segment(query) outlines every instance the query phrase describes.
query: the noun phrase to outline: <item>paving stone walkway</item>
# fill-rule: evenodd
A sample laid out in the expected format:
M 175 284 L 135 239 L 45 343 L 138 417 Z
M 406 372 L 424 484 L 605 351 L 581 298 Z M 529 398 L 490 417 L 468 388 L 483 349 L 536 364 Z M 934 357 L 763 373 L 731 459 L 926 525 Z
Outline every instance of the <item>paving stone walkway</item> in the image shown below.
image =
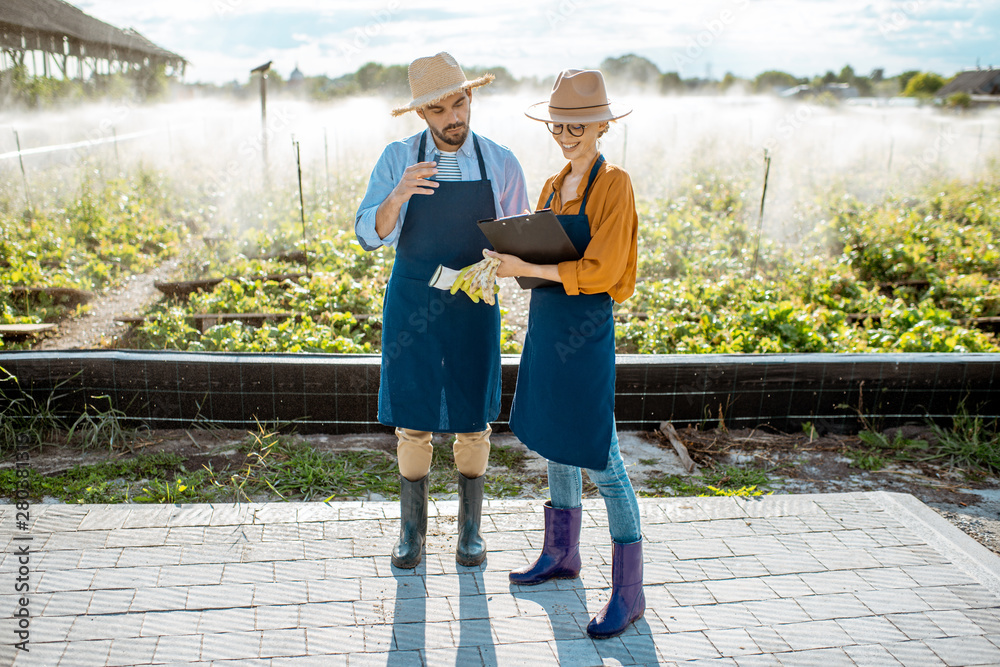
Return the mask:
M 395 570 L 387 557 L 398 531 L 398 503 L 371 502 L 161 506 L 33 505 L 29 529 L 17 530 L 14 507 L 0 508 L 0 539 L 5 553 L 0 572 L 0 665 L 70 666 L 171 664 L 198 665 L 674 665 L 950 665 L 1000 665 L 1000 559 L 910 496 L 877 492 L 821 495 L 781 495 L 756 499 L 718 498 L 642 499 L 647 607 L 646 616 L 622 637 L 594 642 L 583 632 L 589 618 L 607 601 L 611 551 L 602 502 L 585 500 L 582 578 L 522 588 L 508 584 L 507 570 L 527 564 L 542 542 L 542 514 L 538 501 L 491 501 L 483 513 L 490 558 L 482 568 L 463 568 L 454 563 L 456 501 L 433 503 L 426 558 L 415 571 Z M 30 653 L 16 650 L 18 545 L 30 544 Z

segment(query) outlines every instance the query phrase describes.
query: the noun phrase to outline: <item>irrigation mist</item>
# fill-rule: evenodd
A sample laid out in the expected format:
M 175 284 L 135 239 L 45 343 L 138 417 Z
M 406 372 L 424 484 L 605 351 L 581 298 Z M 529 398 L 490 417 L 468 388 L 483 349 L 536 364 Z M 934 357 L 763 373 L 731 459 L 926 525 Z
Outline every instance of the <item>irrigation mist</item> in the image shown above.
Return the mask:
M 638 199 L 670 197 L 710 173 L 737 181 L 752 201 L 759 201 L 765 150 L 772 158 L 764 229 L 774 236 L 796 236 L 795 207 L 820 193 L 838 189 L 869 202 L 940 178 L 969 180 L 981 176 L 1000 156 L 1000 113 L 995 110 L 961 114 L 928 107 L 852 104 L 833 107 L 757 96 L 668 96 L 635 94 L 619 99 L 633 107 L 633 113 L 615 123 L 601 143 L 608 160 L 624 165 L 631 174 Z M 193 100 L 151 106 L 122 103 L 29 113 L 0 113 L 0 170 L 5 188 L 22 189 L 21 161 L 29 188 L 71 189 L 81 177 L 126 172 L 141 164 L 158 168 L 218 195 L 218 214 L 247 226 L 266 219 L 267 197 L 248 197 L 248 193 L 273 193 L 291 197 L 297 186 L 292 139 L 300 141 L 307 212 L 336 191 L 360 199 L 369 173 L 385 144 L 421 130 L 423 123 L 414 113 L 392 119 L 390 109 L 400 101 L 377 97 L 355 97 L 323 104 L 270 97 L 263 125 L 259 101 Z M 534 202 L 546 177 L 562 167 L 564 160 L 544 126 L 523 116 L 524 109 L 547 94 L 493 94 L 477 89 L 472 106 L 472 129 L 512 148 L 526 172 L 530 200 Z M 351 219 L 330 222 L 349 227 Z M 15 135 L 23 152 L 18 157 Z

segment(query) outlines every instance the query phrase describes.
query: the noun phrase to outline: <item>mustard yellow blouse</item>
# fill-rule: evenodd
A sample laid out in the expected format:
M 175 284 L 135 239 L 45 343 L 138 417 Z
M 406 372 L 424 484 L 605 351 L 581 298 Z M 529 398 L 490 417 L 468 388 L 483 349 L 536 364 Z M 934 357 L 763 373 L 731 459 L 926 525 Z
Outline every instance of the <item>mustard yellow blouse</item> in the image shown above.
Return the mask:
M 591 240 L 581 260 L 558 263 L 558 270 L 567 295 L 588 294 L 608 292 L 616 302 L 621 303 L 634 293 L 637 269 L 637 244 L 638 220 L 630 177 L 624 169 L 605 161 L 599 170 L 591 189 L 586 208 L 591 234 Z M 555 214 L 577 214 L 587 185 L 587 178 L 582 179 L 575 197 L 566 203 L 561 200 L 559 189 L 570 170 L 570 163 L 559 172 L 547 180 L 538 201 L 538 209 L 544 207 L 550 194 L 555 191 L 550 206 Z M 586 173 L 592 168 L 592 162 Z

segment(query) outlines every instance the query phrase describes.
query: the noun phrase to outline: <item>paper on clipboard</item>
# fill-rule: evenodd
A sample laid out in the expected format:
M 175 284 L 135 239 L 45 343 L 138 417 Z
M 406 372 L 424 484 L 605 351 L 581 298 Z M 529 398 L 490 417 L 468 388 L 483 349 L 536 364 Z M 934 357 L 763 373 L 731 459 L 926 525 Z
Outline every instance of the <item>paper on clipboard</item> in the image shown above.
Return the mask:
M 497 252 L 514 255 L 528 262 L 536 264 L 556 264 L 579 259 L 580 255 L 555 215 L 549 208 L 531 213 L 491 220 L 478 221 L 479 227 Z M 558 282 L 532 277 L 517 277 L 516 280 L 522 289 L 531 289 L 537 287 L 558 285 Z

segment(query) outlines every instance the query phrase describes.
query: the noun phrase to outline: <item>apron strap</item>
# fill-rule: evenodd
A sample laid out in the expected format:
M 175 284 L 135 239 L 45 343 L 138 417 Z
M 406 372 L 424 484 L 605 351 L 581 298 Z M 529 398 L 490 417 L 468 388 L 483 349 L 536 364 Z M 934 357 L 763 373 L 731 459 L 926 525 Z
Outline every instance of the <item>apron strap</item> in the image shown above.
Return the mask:
M 473 139 L 481 176 L 481 181 L 487 181 L 488 179 L 487 172 L 480 148 L 477 135 L 473 132 Z
M 598 157 L 590 173 L 587 186 L 579 212 L 580 215 L 585 214 L 585 210 L 591 187 L 596 177 L 599 170 L 605 159 L 602 153 Z
M 601 153 L 590 173 L 587 186 L 585 190 L 585 194 L 582 201 L 580 209 L 578 214 L 584 214 L 586 206 L 587 200 L 589 196 L 590 189 L 605 158 Z M 554 195 L 555 190 L 553 189 L 547 200 L 544 208 L 549 208 Z
M 485 163 L 480 148 L 477 135 L 473 134 L 474 146 L 476 153 L 481 176 L 481 181 L 487 181 L 488 179 Z M 417 162 L 423 162 L 425 157 L 427 130 L 421 136 L 418 149 L 418 155 Z

